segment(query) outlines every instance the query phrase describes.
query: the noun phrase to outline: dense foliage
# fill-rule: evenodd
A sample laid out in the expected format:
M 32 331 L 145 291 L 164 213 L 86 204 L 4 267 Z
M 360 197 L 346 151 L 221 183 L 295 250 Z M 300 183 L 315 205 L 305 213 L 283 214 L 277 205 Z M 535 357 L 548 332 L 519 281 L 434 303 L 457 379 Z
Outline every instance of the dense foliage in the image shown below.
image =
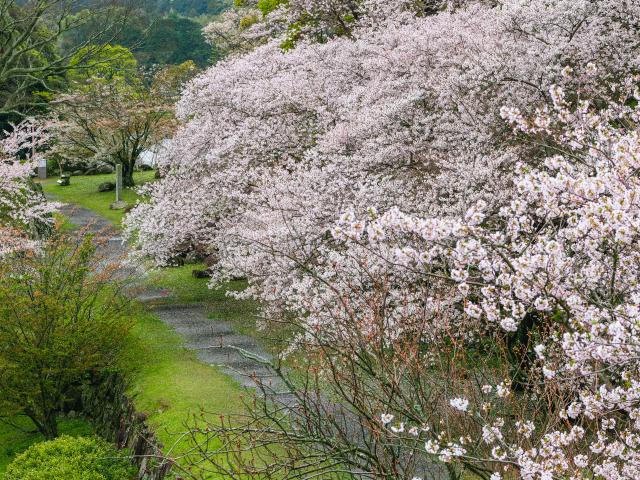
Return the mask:
M 94 47 L 85 51 L 82 61 L 87 62 L 93 54 L 99 53 L 104 42 L 98 40 L 103 31 L 116 29 L 121 22 L 123 12 L 113 9 L 110 3 L 97 3 L 85 16 L 76 16 L 72 15 L 75 0 L 38 0 L 27 2 L 18 2 L 14 0 L 1 0 L 0 8 L 0 128 L 5 129 L 7 121 L 18 121 L 29 115 L 41 113 L 45 110 L 51 93 L 65 88 L 65 74 L 70 67 L 69 62 L 77 51 L 90 45 Z M 62 53 L 58 49 L 58 42 L 71 32 L 81 28 L 88 23 L 93 23 L 93 32 Z
M 24 415 L 30 418 L 46 438 L 57 437 L 57 417 L 74 406 L 83 383 L 93 375 L 116 366 L 130 327 L 129 304 L 121 292 L 122 287 L 114 278 L 114 269 L 96 255 L 91 238 L 76 240 L 56 235 L 42 244 L 40 251 L 31 254 L 6 256 L 0 261 L 0 389 L 0 410 L 3 415 Z
M 212 47 L 206 43 L 201 31 L 201 25 L 191 19 L 174 16 L 170 16 L 154 21 L 145 36 L 140 39 L 141 45 L 132 44 L 136 55 L 142 65 L 167 64 L 180 64 L 191 59 L 200 67 L 208 66 L 212 57 Z
M 453 2 L 387 1 L 337 2 L 313 0 L 270 5 L 253 2 L 206 29 L 209 36 L 229 35 L 239 52 L 191 82 L 177 109 L 184 122 L 161 164 L 166 178 L 149 188 L 149 203 L 141 204 L 128 218 L 128 232 L 143 254 L 164 265 L 195 249 L 216 256 L 215 280 L 246 274 L 250 294 L 261 300 L 266 322 L 292 322 L 302 334 L 292 339 L 291 349 L 303 347 L 314 359 L 315 382 L 347 405 L 364 438 L 353 439 L 316 390 L 299 392 L 299 428 L 288 430 L 267 407 L 254 415 L 243 433 L 258 445 L 286 445 L 282 463 L 248 465 L 269 474 L 284 469 L 290 478 L 315 476 L 321 464 L 295 464 L 318 456 L 369 474 L 383 478 L 429 477 L 429 462 L 442 461 L 453 476 L 465 469 L 494 480 L 515 472 L 523 479 L 576 478 L 633 479 L 638 477 L 638 384 L 637 279 L 638 115 L 640 4 L 621 0 L 591 1 L 540 0 L 493 2 Z M 258 12 L 254 20 L 242 23 L 251 8 Z M 227 438 L 239 429 L 214 430 Z
M 128 458 L 115 450 L 113 446 L 96 437 L 78 437 L 62 436 L 57 439 L 37 444 L 33 446 L 14 460 L 3 477 L 7 480 L 49 480 L 54 479 L 77 480 L 131 480 L 135 475 L 135 470 L 131 465 Z
M 142 0 L 134 2 L 139 6 L 145 10 L 162 15 L 167 13 L 176 12 L 185 16 L 196 16 L 205 14 L 214 15 L 221 13 L 224 9 L 228 8 L 232 1 L 222 0 Z M 70 6 L 72 11 L 77 11 L 89 8 L 94 8 L 98 5 L 104 4 L 104 0 L 74 0 Z M 16 0 L 17 5 L 27 5 L 30 0 Z M 123 2 L 114 2 L 112 3 L 128 6 L 129 2 L 125 1 Z
M 167 13 L 174 11 L 182 15 L 190 17 L 206 14 L 209 15 L 217 15 L 229 7 L 232 2 L 231 0 L 149 0 L 150 6 L 163 13 Z
M 72 17 L 83 23 L 78 27 L 62 36 L 61 51 L 66 52 L 91 39 L 95 43 L 97 38 L 105 43 L 122 45 L 132 50 L 140 65 L 146 68 L 151 68 L 157 65 L 176 64 L 191 60 L 201 67 L 209 65 L 218 57 L 216 46 L 208 44 L 202 34 L 202 27 L 198 18 L 187 17 L 171 9 L 156 9 L 155 5 L 149 6 L 136 2 L 132 5 L 116 7 L 115 11 L 124 19 L 120 22 L 114 24 L 106 30 L 98 18 L 94 18 L 89 10 L 81 10 Z

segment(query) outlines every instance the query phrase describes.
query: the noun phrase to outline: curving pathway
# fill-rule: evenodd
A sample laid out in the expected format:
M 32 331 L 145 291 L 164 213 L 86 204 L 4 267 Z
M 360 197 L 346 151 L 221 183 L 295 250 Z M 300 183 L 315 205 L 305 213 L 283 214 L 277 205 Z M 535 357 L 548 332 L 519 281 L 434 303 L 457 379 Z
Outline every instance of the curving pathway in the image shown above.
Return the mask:
M 259 383 L 277 396 L 285 398 L 287 394 L 282 383 L 273 370 L 266 365 L 271 358 L 267 352 L 251 337 L 239 334 L 228 321 L 209 319 L 204 304 L 179 304 L 166 302 L 170 297 L 168 291 L 146 287 L 135 281 L 135 277 L 144 276 L 145 272 L 127 265 L 121 271 L 123 276 L 134 277 L 134 284 L 138 285 L 134 290 L 134 296 L 143 303 L 166 324 L 171 326 L 185 341 L 185 347 L 196 352 L 198 359 L 202 362 L 220 369 L 243 387 L 256 389 Z M 127 250 L 119 231 L 106 219 L 85 208 L 74 205 L 64 205 L 61 211 L 73 224 L 101 238 L 99 253 L 104 264 L 126 258 Z

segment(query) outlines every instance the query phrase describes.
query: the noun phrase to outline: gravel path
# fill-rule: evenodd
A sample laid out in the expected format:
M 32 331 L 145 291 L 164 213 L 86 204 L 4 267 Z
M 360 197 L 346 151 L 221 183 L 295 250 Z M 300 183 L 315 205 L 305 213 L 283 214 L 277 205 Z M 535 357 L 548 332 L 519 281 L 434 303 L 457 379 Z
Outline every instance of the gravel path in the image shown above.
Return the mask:
M 151 289 L 147 287 L 137 287 L 135 291 L 135 297 L 144 303 L 165 323 L 170 326 L 185 339 L 185 347 L 196 352 L 198 359 L 204 363 L 220 369 L 243 387 L 255 389 L 258 382 L 277 395 L 286 396 L 282 382 L 269 367 L 257 359 L 268 361 L 272 358 L 251 337 L 237 333 L 228 322 L 208 318 L 205 305 L 199 304 L 167 304 L 168 292 L 161 289 Z M 73 224 L 95 234 L 100 240 L 99 254 L 104 264 L 126 258 L 126 247 L 118 230 L 107 220 L 85 208 L 73 205 L 63 205 L 62 212 Z M 131 277 L 146 274 L 142 271 L 136 271 L 136 267 L 127 266 L 121 270 L 123 277 Z
M 225 373 L 233 378 L 244 387 L 255 388 L 257 380 L 270 390 L 281 390 L 282 384 L 271 369 L 252 357 L 262 359 L 266 361 L 270 360 L 269 354 L 251 337 L 237 333 L 229 322 L 209 319 L 204 306 L 195 304 L 187 305 L 163 305 L 155 307 L 154 311 L 162 321 L 171 326 L 184 338 L 186 347 L 195 351 L 201 362 L 220 368 Z

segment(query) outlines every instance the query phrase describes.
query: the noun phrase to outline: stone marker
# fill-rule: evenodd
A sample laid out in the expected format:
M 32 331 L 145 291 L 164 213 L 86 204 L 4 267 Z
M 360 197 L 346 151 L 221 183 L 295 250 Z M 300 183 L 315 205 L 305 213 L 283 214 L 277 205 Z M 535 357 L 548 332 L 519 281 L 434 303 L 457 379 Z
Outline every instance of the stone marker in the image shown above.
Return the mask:
M 39 160 L 38 169 L 38 178 L 44 180 L 48 179 L 47 178 L 47 160 L 43 158 Z
M 116 164 L 116 183 L 115 187 L 116 195 L 116 201 L 110 205 L 110 209 L 115 210 L 120 210 L 128 208 L 128 204 L 122 200 L 122 189 L 123 179 L 122 168 L 122 164 Z
M 70 180 L 71 176 L 67 173 L 62 173 L 59 180 L 58 179 L 56 183 L 61 186 L 69 186 L 70 184 Z
M 116 167 L 116 203 L 121 202 L 122 200 L 122 183 L 123 179 L 122 168 L 122 164 L 117 164 Z

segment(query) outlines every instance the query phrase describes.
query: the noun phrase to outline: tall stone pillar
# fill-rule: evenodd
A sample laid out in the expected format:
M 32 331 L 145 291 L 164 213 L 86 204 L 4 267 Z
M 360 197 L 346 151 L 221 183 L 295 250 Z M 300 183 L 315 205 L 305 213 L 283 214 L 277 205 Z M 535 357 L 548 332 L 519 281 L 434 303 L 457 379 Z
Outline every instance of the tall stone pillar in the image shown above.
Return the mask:
M 122 200 L 122 193 L 123 173 L 122 164 L 117 164 L 116 167 L 116 203 L 121 202 Z

